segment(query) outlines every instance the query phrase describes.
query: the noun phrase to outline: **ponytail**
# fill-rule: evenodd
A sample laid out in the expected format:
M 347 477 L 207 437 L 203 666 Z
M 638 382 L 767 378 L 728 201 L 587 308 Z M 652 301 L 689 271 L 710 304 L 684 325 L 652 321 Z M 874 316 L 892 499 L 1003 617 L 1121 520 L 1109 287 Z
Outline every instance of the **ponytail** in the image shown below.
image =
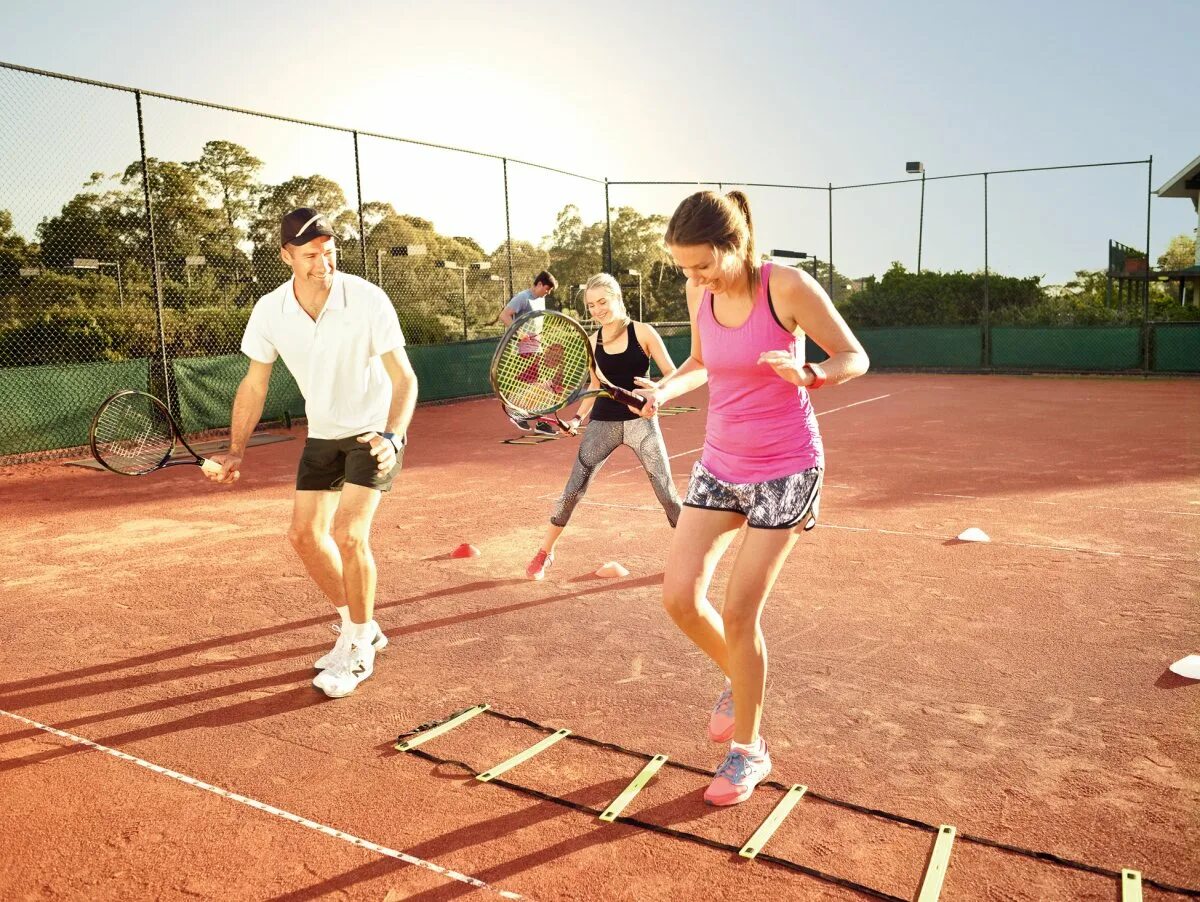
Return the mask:
M 696 192 L 681 202 L 668 222 L 665 238 L 667 245 L 690 246 L 710 246 L 723 253 L 740 252 L 752 287 L 756 286 L 759 278 L 759 266 L 756 259 L 752 216 L 748 199 L 742 191 L 733 190 L 724 195 L 709 191 Z
M 751 277 L 752 283 L 756 278 L 758 264 L 756 259 L 753 221 L 748 199 L 744 193 L 736 189 L 728 192 L 725 197 L 737 207 L 745 222 L 746 230 L 746 245 L 743 259 L 747 270 Z

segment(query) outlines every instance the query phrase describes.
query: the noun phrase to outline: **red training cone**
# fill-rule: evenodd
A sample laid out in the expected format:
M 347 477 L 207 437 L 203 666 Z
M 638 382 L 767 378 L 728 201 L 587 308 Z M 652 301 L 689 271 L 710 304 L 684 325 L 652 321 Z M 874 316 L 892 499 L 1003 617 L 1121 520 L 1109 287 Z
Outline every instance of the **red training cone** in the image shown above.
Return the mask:
M 479 549 L 472 545 L 464 543 L 455 548 L 451 553 L 451 558 L 465 558 L 478 557 L 481 553 Z

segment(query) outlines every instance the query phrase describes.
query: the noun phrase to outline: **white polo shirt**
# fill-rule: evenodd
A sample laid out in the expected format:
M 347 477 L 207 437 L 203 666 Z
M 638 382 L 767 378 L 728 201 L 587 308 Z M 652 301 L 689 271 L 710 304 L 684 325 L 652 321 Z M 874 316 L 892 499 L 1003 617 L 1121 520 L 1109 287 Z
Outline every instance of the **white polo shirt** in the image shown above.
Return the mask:
M 329 298 L 314 322 L 296 300 L 292 279 L 260 299 L 254 306 L 240 348 L 250 359 L 269 364 L 282 357 L 305 399 L 310 438 L 337 439 L 385 429 L 391 400 L 391 382 L 379 356 L 405 344 L 396 312 L 388 296 L 374 284 L 353 275 L 335 271 Z

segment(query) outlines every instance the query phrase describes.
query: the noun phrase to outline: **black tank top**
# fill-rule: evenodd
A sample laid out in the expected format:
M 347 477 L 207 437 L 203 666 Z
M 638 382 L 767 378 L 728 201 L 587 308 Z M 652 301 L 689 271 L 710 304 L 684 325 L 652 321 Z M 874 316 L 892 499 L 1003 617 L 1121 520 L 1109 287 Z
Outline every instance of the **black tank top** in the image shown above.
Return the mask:
M 627 325 L 627 348 L 619 354 L 611 355 L 605 351 L 602 340 L 603 330 L 597 335 L 596 357 L 598 368 L 613 385 L 632 391 L 636 389 L 634 377 L 645 377 L 649 371 L 650 359 L 640 345 L 637 339 L 633 322 Z M 626 406 L 606 397 L 596 398 L 590 419 L 601 421 L 622 421 L 636 419 L 638 415 L 634 413 Z

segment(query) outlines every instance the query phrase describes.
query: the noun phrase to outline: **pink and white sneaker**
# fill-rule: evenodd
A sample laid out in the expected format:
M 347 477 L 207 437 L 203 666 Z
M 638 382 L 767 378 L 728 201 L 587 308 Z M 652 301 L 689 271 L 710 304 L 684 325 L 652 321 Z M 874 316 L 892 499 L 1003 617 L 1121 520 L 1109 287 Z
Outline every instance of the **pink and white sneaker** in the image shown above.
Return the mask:
M 729 742 L 733 736 L 735 724 L 731 684 L 727 680 L 725 687 L 711 712 L 708 727 L 708 735 L 711 741 L 721 743 Z
M 543 550 L 539 550 L 526 568 L 526 575 L 528 579 L 538 581 L 542 580 L 545 576 L 547 571 L 554 561 L 554 555 Z
M 742 802 L 749 798 L 758 784 L 768 777 L 771 770 L 771 760 L 764 741 L 761 755 L 752 754 L 735 748 L 730 750 L 714 779 L 704 794 L 704 799 L 708 804 L 716 806 L 728 806 Z

